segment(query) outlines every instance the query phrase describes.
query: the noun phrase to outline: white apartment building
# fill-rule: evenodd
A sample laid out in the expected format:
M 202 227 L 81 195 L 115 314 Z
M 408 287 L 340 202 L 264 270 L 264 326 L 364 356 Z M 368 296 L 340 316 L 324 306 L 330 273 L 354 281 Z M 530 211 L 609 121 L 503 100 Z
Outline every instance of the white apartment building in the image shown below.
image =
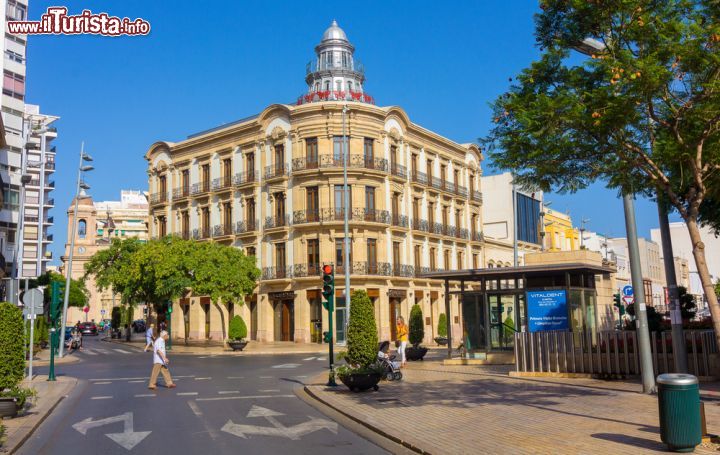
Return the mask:
M 692 244 L 686 226 L 684 222 L 672 222 L 670 225 L 670 233 L 673 250 L 673 254 L 676 259 L 676 274 L 678 274 L 678 258 L 687 262 L 688 282 L 687 286 L 688 292 L 697 296 L 698 309 L 706 307 L 706 302 L 704 298 L 704 294 L 692 250 Z M 714 282 L 720 279 L 720 237 L 716 236 L 709 227 L 700 228 L 701 239 L 705 246 L 705 256 L 711 278 Z M 651 229 L 651 238 L 660 245 L 660 253 L 662 258 L 662 241 L 659 228 Z M 681 284 L 680 278 L 677 284 Z
M 653 306 L 659 311 L 665 311 L 666 307 L 666 297 L 665 292 L 666 282 L 664 269 L 664 265 L 661 258 L 661 248 L 659 244 L 654 241 L 639 237 L 638 242 L 646 303 Z M 615 252 L 619 256 L 629 258 L 627 242 L 627 238 L 611 238 L 607 240 L 610 250 Z M 627 264 L 628 280 L 628 284 L 632 284 L 629 274 L 629 259 Z M 621 281 L 618 277 L 618 285 L 621 286 Z M 617 270 L 620 271 L 619 265 Z

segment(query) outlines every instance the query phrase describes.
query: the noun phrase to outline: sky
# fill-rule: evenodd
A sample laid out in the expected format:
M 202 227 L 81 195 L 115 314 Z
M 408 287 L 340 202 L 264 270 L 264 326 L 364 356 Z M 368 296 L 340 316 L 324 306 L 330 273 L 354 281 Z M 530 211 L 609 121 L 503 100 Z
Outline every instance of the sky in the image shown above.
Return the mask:
M 27 102 L 41 105 L 41 112 L 59 116 L 58 126 L 55 201 L 52 251 L 57 265 L 67 237 L 67 210 L 74 194 L 80 144 L 93 156 L 95 169 L 85 177 L 95 201 L 119 200 L 121 189 L 147 189 L 147 165 L 144 156 L 150 145 L 159 140 L 179 141 L 187 135 L 255 114 L 274 103 L 291 103 L 308 89 L 304 81 L 306 63 L 314 58 L 314 47 L 334 18 L 356 48 L 355 57 L 366 65 L 366 90 L 380 106 L 399 105 L 407 112 L 413 122 L 460 143 L 475 142 L 487 133 L 493 122 L 489 104 L 508 89 L 508 81 L 540 55 L 533 36 L 533 15 L 539 11 L 537 0 L 483 0 L 440 3 L 433 1 L 364 1 L 352 7 L 333 8 L 331 4 L 310 8 L 307 3 L 288 1 L 172 1 L 125 0 L 121 2 L 30 0 L 29 20 L 37 20 L 48 6 L 65 5 L 71 14 L 78 14 L 84 9 L 132 19 L 140 17 L 151 23 L 150 35 L 129 37 L 73 36 L 31 36 L 28 41 Z M 576 225 L 588 218 L 586 228 L 612 236 L 625 236 L 622 203 L 615 190 L 607 190 L 601 182 L 572 195 L 547 194 L 554 210 L 570 213 Z M 659 223 L 654 203 L 638 199 L 636 203 L 639 236 L 649 237 L 649 230 Z M 486 162 L 482 165 L 486 176 L 500 172 Z

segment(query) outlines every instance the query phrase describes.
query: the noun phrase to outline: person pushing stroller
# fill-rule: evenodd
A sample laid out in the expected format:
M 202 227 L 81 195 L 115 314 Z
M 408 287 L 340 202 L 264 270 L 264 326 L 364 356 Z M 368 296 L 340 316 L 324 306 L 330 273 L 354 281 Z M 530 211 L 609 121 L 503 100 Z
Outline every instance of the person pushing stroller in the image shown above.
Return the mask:
M 400 370 L 400 362 L 395 361 L 395 355 L 389 355 L 388 352 L 390 345 L 390 341 L 384 341 L 379 344 L 378 351 L 378 360 L 383 367 L 383 376 L 389 381 L 398 380 L 402 380 L 402 373 Z

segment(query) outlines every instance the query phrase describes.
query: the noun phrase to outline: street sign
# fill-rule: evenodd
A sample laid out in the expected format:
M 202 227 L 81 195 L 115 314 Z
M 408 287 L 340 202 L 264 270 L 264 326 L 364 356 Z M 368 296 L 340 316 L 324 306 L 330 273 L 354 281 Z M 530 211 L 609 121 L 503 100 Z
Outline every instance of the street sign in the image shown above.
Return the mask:
M 85 306 L 83 309 L 84 312 L 87 313 L 88 313 L 90 309 L 89 308 L 88 306 Z
M 106 312 L 106 311 L 105 309 L 101 309 L 100 312 L 100 314 L 104 316 Z
M 37 288 L 33 288 L 23 294 L 23 305 L 24 303 L 23 312 L 26 317 L 27 316 L 35 314 L 42 314 L 44 311 L 43 301 L 44 299 L 44 295 L 43 291 Z
M 623 302 L 627 305 L 633 304 L 634 302 L 634 296 L 623 296 L 622 298 Z
M 631 285 L 627 285 L 622 288 L 622 295 L 627 297 L 631 297 L 635 294 Z

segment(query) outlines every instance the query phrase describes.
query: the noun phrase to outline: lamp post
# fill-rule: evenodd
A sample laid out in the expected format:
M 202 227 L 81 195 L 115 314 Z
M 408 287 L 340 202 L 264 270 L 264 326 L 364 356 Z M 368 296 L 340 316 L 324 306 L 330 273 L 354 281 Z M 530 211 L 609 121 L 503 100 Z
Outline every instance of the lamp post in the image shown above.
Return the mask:
M 651 353 L 651 348 L 644 291 L 639 253 L 633 196 L 627 189 L 623 188 L 623 201 L 632 284 L 635 298 L 635 307 L 637 318 L 637 328 L 643 392 L 649 394 L 655 392 L 655 381 Z M 586 55 L 602 52 L 607 48 L 605 44 L 592 38 L 586 38 L 574 48 L 579 52 Z
M 346 115 L 349 109 L 346 103 L 342 110 L 342 123 L 343 145 L 343 167 L 344 189 L 344 224 L 345 246 L 344 250 L 345 278 L 345 308 L 346 308 L 344 320 L 345 340 L 347 340 L 347 329 L 349 320 L 350 308 L 350 281 L 351 265 L 349 261 L 350 256 L 349 252 L 351 247 L 349 231 L 349 203 L 350 199 L 349 195 L 347 171 L 348 165 L 348 151 L 346 131 Z
M 61 317 L 61 330 L 60 334 L 61 340 L 64 340 L 66 325 L 67 313 L 71 280 L 75 239 L 77 227 L 77 215 L 79 198 L 85 195 L 84 191 L 90 189 L 90 186 L 85 183 L 82 179 L 83 172 L 87 172 L 93 170 L 93 166 L 83 164 L 86 162 L 91 162 L 92 158 L 84 152 L 84 141 L 81 146 L 79 163 L 73 215 L 73 220 L 71 232 L 71 238 L 69 255 L 68 260 L 68 265 L 66 268 L 66 280 L 63 305 L 63 309 Z M 64 354 L 64 341 L 61 341 L 59 348 L 59 357 L 62 358 Z
M 544 245 L 546 234 L 546 227 L 553 224 L 552 222 L 546 224 L 544 221 L 546 213 L 547 208 L 553 204 L 550 200 L 546 202 L 541 200 L 540 222 L 541 249 L 541 251 L 545 251 L 545 243 Z

